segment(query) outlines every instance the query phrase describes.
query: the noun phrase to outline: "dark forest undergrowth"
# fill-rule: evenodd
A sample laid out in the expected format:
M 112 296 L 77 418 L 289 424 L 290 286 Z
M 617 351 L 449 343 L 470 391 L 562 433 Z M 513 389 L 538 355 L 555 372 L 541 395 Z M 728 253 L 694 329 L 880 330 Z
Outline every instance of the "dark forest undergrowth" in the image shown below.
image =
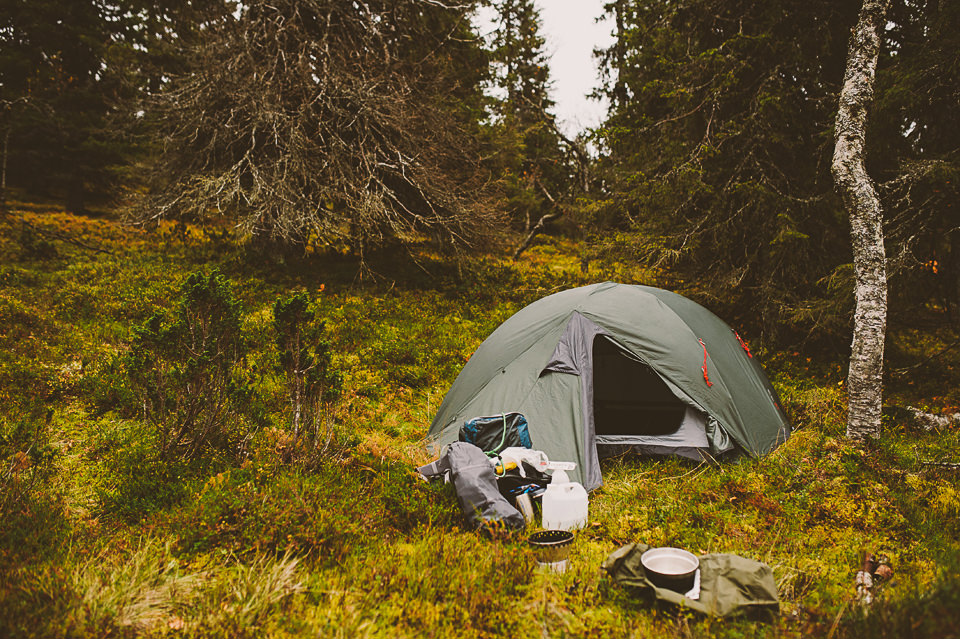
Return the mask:
M 795 421 L 795 436 L 769 457 L 714 466 L 629 457 L 605 463 L 605 486 L 590 497 L 591 525 L 576 538 L 570 568 L 563 576 L 539 574 L 524 535 L 490 541 L 464 529 L 452 491 L 416 480 L 413 466 L 429 459 L 420 442 L 445 392 L 466 360 L 490 331 L 522 306 L 552 291 L 606 279 L 656 285 L 655 275 L 627 265 L 596 266 L 583 274 L 576 244 L 546 237 L 519 262 L 489 257 L 460 262 L 428 252 L 370 257 L 363 266 L 350 257 L 285 255 L 234 245 L 228 235 L 172 226 L 150 234 L 123 228 L 111 220 L 35 210 L 0 220 L 0 636 L 74 637 L 181 636 L 517 636 L 568 637 L 723 636 L 943 637 L 960 635 L 960 512 L 959 429 L 927 430 L 892 411 L 879 442 L 859 445 L 845 440 L 844 353 L 766 352 L 767 370 Z M 238 310 L 237 355 L 221 388 L 225 401 L 216 437 L 198 453 L 186 454 L 162 436 L 164 417 L 144 404 L 144 383 L 130 375 L 131 357 L 149 319 L 159 310 L 173 327 L 188 275 L 219 273 Z M 710 620 L 634 601 L 600 574 L 599 564 L 612 550 L 629 541 L 682 546 L 696 552 L 731 552 L 769 562 L 777 579 L 782 611 L 772 622 Z M 273 306 L 296 292 L 309 300 L 313 325 L 329 344 L 329 367 L 340 376 L 338 394 L 320 402 L 313 432 L 292 436 L 288 390 L 275 330 Z M 930 365 L 908 368 L 951 341 L 933 330 L 892 332 L 890 340 L 904 370 L 890 374 L 889 402 L 948 412 L 960 411 L 956 355 L 942 354 Z M 864 549 L 888 554 L 895 576 L 879 587 L 868 615 L 854 602 L 854 577 Z M 147 352 L 154 370 L 177 356 L 158 348 Z

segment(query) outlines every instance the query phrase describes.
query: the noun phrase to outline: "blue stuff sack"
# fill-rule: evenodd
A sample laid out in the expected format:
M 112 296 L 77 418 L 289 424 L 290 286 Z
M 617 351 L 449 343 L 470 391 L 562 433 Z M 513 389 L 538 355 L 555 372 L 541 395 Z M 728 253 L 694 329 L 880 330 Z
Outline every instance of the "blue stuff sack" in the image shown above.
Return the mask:
M 473 444 L 488 454 L 495 454 L 509 447 L 521 447 L 529 449 L 533 448 L 529 433 L 527 421 L 522 413 L 511 412 L 493 416 L 476 417 L 467 421 L 460 427 L 459 440 Z

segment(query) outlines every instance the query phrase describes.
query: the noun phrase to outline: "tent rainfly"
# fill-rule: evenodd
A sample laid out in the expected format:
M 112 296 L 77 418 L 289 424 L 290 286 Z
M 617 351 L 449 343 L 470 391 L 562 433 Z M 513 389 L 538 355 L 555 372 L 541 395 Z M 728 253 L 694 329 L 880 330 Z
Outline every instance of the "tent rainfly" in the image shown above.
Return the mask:
M 682 455 L 696 459 L 734 451 L 762 457 L 787 440 L 792 428 L 760 364 L 737 333 L 710 311 L 683 296 L 657 288 L 606 282 L 559 292 L 534 302 L 505 321 L 482 343 L 453 383 L 431 425 L 427 440 L 438 446 L 458 440 L 460 426 L 471 418 L 519 411 L 527 418 L 533 448 L 544 451 L 551 460 L 577 462 L 571 478 L 592 490 L 602 485 L 598 452 L 632 449 L 642 453 Z

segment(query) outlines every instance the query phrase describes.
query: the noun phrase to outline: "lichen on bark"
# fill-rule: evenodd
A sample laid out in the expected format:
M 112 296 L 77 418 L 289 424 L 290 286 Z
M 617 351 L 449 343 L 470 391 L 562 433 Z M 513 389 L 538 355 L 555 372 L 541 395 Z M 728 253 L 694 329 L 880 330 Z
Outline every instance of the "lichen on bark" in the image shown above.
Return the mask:
M 882 374 L 887 305 L 886 263 L 881 205 L 872 181 L 866 170 L 864 159 L 866 125 L 868 110 L 873 100 L 875 75 L 880 45 L 880 35 L 890 0 L 864 0 L 856 25 L 851 36 L 844 82 L 840 95 L 835 134 L 835 146 L 832 169 L 835 180 L 849 214 L 856 281 L 855 287 L 856 309 L 847 387 L 849 404 L 847 435 L 854 438 L 875 437 L 879 435 L 882 403 Z

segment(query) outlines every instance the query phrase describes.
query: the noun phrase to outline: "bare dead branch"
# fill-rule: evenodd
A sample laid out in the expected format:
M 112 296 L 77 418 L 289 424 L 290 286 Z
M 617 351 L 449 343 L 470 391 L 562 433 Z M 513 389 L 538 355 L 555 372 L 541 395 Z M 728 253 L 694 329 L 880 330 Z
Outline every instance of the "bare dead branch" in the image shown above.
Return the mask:
M 218 24 L 192 52 L 191 72 L 176 78 L 156 100 L 152 114 L 164 129 L 164 150 L 152 183 L 152 194 L 139 211 L 140 222 L 171 218 L 198 220 L 228 215 L 243 234 L 295 243 L 332 243 L 360 250 L 395 238 L 436 237 L 449 246 L 467 246 L 486 235 L 500 222 L 496 207 L 486 206 L 488 178 L 481 170 L 479 156 L 456 113 L 443 104 L 454 101 L 458 83 L 449 55 L 437 55 L 452 45 L 464 7 L 435 0 L 400 0 L 385 8 L 333 0 L 256 0 L 245 4 L 241 17 Z M 424 11 L 440 12 L 451 26 L 438 36 L 425 28 L 422 17 Z
M 517 259 L 531 244 L 536 236 L 545 228 L 546 224 L 563 216 L 564 212 L 556 200 L 538 179 L 534 182 L 541 192 L 556 210 L 541 217 L 537 222 L 529 231 L 525 239 L 518 247 L 513 255 L 513 259 Z

